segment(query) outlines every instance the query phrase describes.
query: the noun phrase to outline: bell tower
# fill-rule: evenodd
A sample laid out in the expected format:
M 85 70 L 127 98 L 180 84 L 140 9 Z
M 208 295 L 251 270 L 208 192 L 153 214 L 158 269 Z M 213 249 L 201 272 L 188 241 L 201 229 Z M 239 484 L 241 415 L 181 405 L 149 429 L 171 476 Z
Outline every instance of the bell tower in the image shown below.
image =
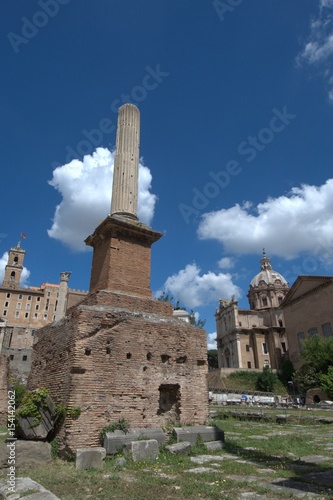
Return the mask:
M 20 247 L 20 243 L 18 242 L 17 246 L 10 249 L 7 264 L 5 268 L 5 273 L 3 282 L 2 286 L 15 289 L 20 287 L 20 282 L 21 276 L 23 269 L 23 264 L 25 255 L 25 251 Z

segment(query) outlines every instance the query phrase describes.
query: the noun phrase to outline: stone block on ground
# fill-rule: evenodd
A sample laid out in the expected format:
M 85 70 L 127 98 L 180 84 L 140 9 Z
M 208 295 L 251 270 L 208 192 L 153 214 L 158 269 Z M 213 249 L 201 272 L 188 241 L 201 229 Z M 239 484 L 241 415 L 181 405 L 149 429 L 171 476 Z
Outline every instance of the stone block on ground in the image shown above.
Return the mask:
M 190 451 L 191 447 L 192 446 L 190 442 L 186 441 L 182 441 L 184 442 L 175 443 L 175 444 L 168 445 L 165 447 L 167 451 L 168 451 L 172 454 L 186 454 Z
M 9 491 L 7 481 L 0 481 L 0 498 L 8 499 L 13 498 L 22 498 L 29 500 L 59 500 L 59 498 L 48 490 L 38 483 L 27 477 L 21 478 L 16 478 L 15 482 L 14 491 Z M 28 495 L 24 495 L 27 491 L 32 492 Z
M 165 443 L 166 437 L 164 432 L 162 428 L 152 428 L 148 429 L 132 429 L 125 433 L 123 431 L 117 430 L 116 431 L 107 433 L 104 440 L 104 447 L 106 450 L 107 455 L 115 454 L 126 445 L 134 441 L 145 439 L 155 439 L 158 443 L 160 445 Z
M 126 450 L 131 454 L 133 461 L 137 462 L 142 461 L 154 461 L 158 457 L 159 451 L 159 446 L 157 440 L 153 439 L 148 440 L 134 441 L 126 445 Z
M 104 463 L 103 461 L 106 456 L 106 452 L 105 448 L 101 447 L 92 447 L 88 448 L 80 448 L 76 450 L 76 468 L 81 469 L 102 468 Z
M 177 439 L 177 442 L 185 441 L 189 441 L 192 445 L 196 444 L 198 439 L 204 442 L 213 441 L 220 441 L 224 442 L 224 432 L 215 426 L 195 425 L 197 426 L 193 426 L 177 427 L 173 428 L 173 432 Z
M 211 451 L 216 451 L 224 449 L 225 445 L 225 444 L 223 441 L 219 440 L 215 441 L 206 442 L 205 445 L 206 448 Z

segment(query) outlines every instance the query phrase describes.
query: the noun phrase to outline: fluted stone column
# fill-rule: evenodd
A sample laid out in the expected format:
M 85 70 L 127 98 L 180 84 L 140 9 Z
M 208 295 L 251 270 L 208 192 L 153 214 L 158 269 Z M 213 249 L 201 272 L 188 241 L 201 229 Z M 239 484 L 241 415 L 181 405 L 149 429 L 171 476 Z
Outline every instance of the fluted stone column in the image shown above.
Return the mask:
M 118 115 L 118 121 L 116 139 L 116 149 L 115 156 L 111 208 L 111 216 L 116 215 L 134 219 L 137 219 L 138 194 L 139 149 L 140 131 L 140 113 L 137 107 L 132 104 L 125 104 L 119 108 Z
M 71 274 L 71 272 L 61 272 L 60 275 L 60 281 L 58 301 L 57 305 L 57 309 L 55 313 L 55 321 L 59 321 L 61 319 L 65 317 L 66 313 L 67 302 L 68 286 L 68 281 Z

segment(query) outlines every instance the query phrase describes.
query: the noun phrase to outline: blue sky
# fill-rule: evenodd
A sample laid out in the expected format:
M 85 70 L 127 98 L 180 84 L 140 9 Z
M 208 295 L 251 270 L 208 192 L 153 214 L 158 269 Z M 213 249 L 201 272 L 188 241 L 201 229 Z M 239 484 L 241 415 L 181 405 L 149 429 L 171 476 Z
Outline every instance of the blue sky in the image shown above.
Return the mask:
M 331 275 L 333 258 L 333 0 L 216 0 L 97 0 L 43 0 L 27 2 L 18 0 L 1 5 L 0 27 L 2 62 L 1 97 L 1 183 L 0 270 L 4 267 L 7 250 L 18 242 L 23 231 L 28 237 L 20 242 L 26 250 L 25 284 L 38 285 L 45 281 L 58 283 L 60 271 L 71 271 L 70 287 L 88 290 L 92 255 L 81 242 L 109 212 L 117 109 L 124 101 L 138 105 L 141 115 L 140 218 L 165 235 L 153 246 L 151 286 L 154 293 L 164 290 L 189 309 L 195 309 L 205 321 L 210 340 L 215 336 L 214 312 L 220 298 L 238 297 L 240 307 L 248 307 L 246 295 L 251 278 L 258 272 L 263 246 L 276 269 L 292 284 L 299 274 Z

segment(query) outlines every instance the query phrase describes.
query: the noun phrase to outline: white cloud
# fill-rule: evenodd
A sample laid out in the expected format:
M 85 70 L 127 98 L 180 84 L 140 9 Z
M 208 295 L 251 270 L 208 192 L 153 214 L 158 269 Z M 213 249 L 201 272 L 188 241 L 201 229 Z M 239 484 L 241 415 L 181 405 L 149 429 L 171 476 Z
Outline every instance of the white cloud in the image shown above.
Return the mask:
M 2 284 L 4 278 L 5 272 L 5 268 L 8 262 L 8 252 L 5 252 L 1 258 L 0 259 L 0 284 Z M 23 287 L 28 287 L 27 282 L 30 275 L 30 271 L 25 267 L 24 266 L 21 275 L 20 286 Z
M 171 294 L 175 300 L 179 300 L 185 307 L 190 309 L 217 302 L 222 297 L 230 297 L 233 295 L 240 297 L 241 293 L 239 288 L 233 284 L 231 275 L 221 273 L 217 274 L 210 272 L 200 275 L 200 268 L 195 264 L 190 264 L 177 273 L 167 278 L 163 288 Z
M 53 172 L 53 177 L 49 184 L 62 194 L 62 200 L 55 210 L 52 227 L 48 231 L 49 236 L 62 242 L 75 250 L 83 250 L 87 248 L 83 242 L 86 237 L 92 233 L 100 221 L 104 219 L 110 211 L 114 158 L 114 153 L 105 148 L 97 148 L 93 154 L 84 156 L 83 161 L 73 159 L 70 163 L 57 167 Z M 149 225 L 153 217 L 156 200 L 156 196 L 150 192 L 152 177 L 149 169 L 140 162 L 139 169 L 139 182 L 138 215 L 139 219 Z
M 298 63 L 301 64 L 305 62 L 311 65 L 315 65 L 317 70 L 319 70 L 324 76 L 328 83 L 328 95 L 330 100 L 333 101 L 333 82 L 332 78 L 333 74 L 332 64 L 333 54 L 333 0 L 320 0 L 319 5 L 319 10 L 317 15 L 310 23 L 310 33 L 309 37 L 297 59 Z
M 321 186 L 302 185 L 301 187 L 294 187 L 289 195 L 276 198 L 268 198 L 266 202 L 260 203 L 255 208 L 251 204 L 237 205 L 230 208 L 204 214 L 198 229 L 198 235 L 200 239 L 214 239 L 220 241 L 224 246 L 225 251 L 241 254 L 260 253 L 263 247 L 266 247 L 270 254 L 290 259 L 298 256 L 303 252 L 309 252 L 321 258 L 328 260 L 333 258 L 333 179 L 329 179 Z
M 231 257 L 223 257 L 225 258 L 221 258 L 218 262 L 218 266 L 222 269 L 230 269 L 234 267 L 235 265 L 235 259 Z
M 217 336 L 216 332 L 211 333 L 207 334 L 207 348 L 208 350 L 217 349 L 216 336 Z

